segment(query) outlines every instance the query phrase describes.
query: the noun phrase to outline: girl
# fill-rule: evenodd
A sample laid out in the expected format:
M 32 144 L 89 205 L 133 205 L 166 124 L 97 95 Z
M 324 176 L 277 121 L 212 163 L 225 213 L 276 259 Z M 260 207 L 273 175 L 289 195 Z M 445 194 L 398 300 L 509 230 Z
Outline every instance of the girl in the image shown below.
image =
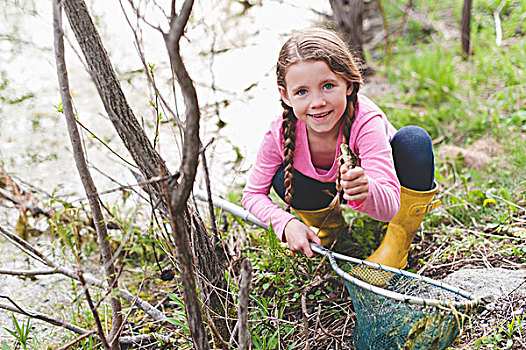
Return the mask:
M 295 34 L 282 46 L 277 63 L 277 82 L 284 113 L 273 122 L 262 143 L 248 182 L 243 191 L 242 205 L 265 224 L 271 223 L 281 241 L 287 242 L 290 249 L 312 257 L 310 242 L 330 247 L 343 241 L 348 230 L 340 208 L 340 193 L 350 207 L 381 221 L 390 221 L 386 234 L 380 246 L 367 260 L 399 268 L 405 268 L 409 246 L 436 191 L 434 184 L 434 159 L 431 140 L 426 131 L 416 126 L 404 127 L 397 132 L 379 108 L 368 98 L 358 93 L 362 83 L 360 74 L 346 45 L 338 35 L 332 31 L 314 28 Z M 346 144 L 358 157 L 357 167 L 352 168 L 339 161 L 340 143 Z M 268 197 L 271 186 L 287 204 L 287 210 L 283 210 Z M 289 211 L 294 209 L 301 221 Z

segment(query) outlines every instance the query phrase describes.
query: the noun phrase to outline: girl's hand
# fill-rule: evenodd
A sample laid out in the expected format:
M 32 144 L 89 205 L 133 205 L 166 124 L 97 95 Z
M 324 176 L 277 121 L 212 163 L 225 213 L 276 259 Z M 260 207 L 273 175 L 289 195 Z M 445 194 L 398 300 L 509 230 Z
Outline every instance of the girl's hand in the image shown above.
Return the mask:
M 321 239 L 308 227 L 303 223 L 297 219 L 291 219 L 287 224 L 284 230 L 284 234 L 288 244 L 289 248 L 293 251 L 305 254 L 309 259 L 315 255 L 310 248 L 310 241 L 321 246 Z
M 342 164 L 340 171 L 341 171 L 341 181 L 340 181 L 343 191 L 343 198 L 348 201 L 365 201 L 368 197 L 369 187 L 369 183 L 368 178 L 365 174 L 364 170 L 360 167 L 351 168 L 346 164 Z

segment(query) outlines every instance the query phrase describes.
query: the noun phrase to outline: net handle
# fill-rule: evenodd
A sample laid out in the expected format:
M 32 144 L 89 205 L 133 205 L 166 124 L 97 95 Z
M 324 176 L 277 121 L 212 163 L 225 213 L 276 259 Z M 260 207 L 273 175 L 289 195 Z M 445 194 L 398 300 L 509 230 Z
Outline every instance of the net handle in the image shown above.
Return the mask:
M 423 276 L 399 269 L 351 257 L 342 254 L 331 252 L 330 250 L 310 242 L 311 250 L 323 256 L 327 257 L 333 270 L 342 278 L 364 289 L 387 298 L 397 300 L 406 303 L 416 304 L 426 306 L 438 306 L 451 308 L 452 306 L 456 308 L 461 307 L 475 307 L 478 303 L 478 299 L 473 297 L 470 293 L 442 282 L 437 281 Z M 421 280 L 432 285 L 442 288 L 468 299 L 469 301 L 448 302 L 435 299 L 414 297 L 391 291 L 370 284 L 354 277 L 340 268 L 335 258 L 342 260 L 372 267 L 391 272 L 400 275 L 415 279 Z

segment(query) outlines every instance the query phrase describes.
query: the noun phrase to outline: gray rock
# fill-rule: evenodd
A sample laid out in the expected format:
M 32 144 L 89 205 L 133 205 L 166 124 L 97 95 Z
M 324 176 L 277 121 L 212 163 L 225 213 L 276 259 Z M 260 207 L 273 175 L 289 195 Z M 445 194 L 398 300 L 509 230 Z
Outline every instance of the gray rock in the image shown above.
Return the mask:
M 473 294 L 476 298 L 484 299 L 488 302 L 507 295 L 515 290 L 522 296 L 526 296 L 526 270 L 511 270 L 500 268 L 492 269 L 466 269 L 457 271 L 446 277 L 443 282 L 465 290 Z

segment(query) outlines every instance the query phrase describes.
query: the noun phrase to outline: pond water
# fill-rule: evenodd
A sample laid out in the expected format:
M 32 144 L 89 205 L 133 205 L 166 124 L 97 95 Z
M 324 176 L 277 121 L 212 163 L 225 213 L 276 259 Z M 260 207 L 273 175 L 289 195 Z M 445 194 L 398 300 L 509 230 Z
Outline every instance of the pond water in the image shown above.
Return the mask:
M 265 0 L 241 15 L 243 8 L 237 1 L 196 1 L 193 18 L 181 48 L 189 73 L 195 82 L 203 112 L 201 138 L 204 144 L 215 138 L 208 154 L 213 190 L 216 195 L 224 195 L 244 182 L 267 126 L 280 112 L 279 98 L 275 82 L 274 67 L 279 48 L 292 30 L 310 26 L 321 18 L 320 13 L 330 13 L 329 1 L 283 1 Z M 5 171 L 21 182 L 32 185 L 37 192 L 51 194 L 69 200 L 83 197 L 83 190 L 75 167 L 65 123 L 56 107 L 60 102 L 54 59 L 51 5 L 49 1 L 0 1 L 0 161 Z M 134 42 L 133 32 L 125 19 L 119 0 L 95 0 L 88 3 L 132 109 L 153 141 L 155 113 L 148 103 L 152 98 Z M 96 90 L 75 51 L 79 52 L 72 32 L 66 27 L 66 35 L 74 49 L 66 43 L 66 53 L 71 89 L 79 121 L 125 159 L 130 158 L 106 116 Z M 56 276 L 40 277 L 35 281 L 0 275 L 0 295 L 9 296 L 22 306 L 35 311 L 49 312 L 62 303 L 70 303 L 68 289 L 71 285 L 67 279 Z M 84 141 L 94 180 L 100 191 L 135 182 L 128 166 L 84 131 Z M 141 33 L 146 61 L 154 66 L 155 77 L 167 101 L 178 101 L 178 110 L 183 111 L 180 95 L 174 98 L 169 82 L 170 73 L 165 46 L 160 33 L 143 23 Z M 156 148 L 174 173 L 177 169 L 181 145 L 177 129 L 164 117 Z M 0 237 L 0 268 L 26 269 L 36 265 L 27 261 L 14 246 Z M 13 231 L 18 211 L 2 201 L 0 205 L 0 224 Z M 57 341 L 63 331 L 34 321 L 41 343 Z M 0 310 L 0 341 L 13 339 L 2 327 L 13 329 L 11 313 Z M 150 24 L 166 29 L 166 21 L 154 7 L 144 8 Z M 136 23 L 126 0 L 122 2 L 134 27 Z M 203 186 L 203 177 L 198 175 L 197 186 Z M 112 201 L 108 195 L 103 200 Z
M 318 1 L 302 1 L 300 5 L 291 5 L 292 1 L 263 1 L 263 6 L 254 6 L 243 16 L 236 15 L 242 10 L 240 5 L 228 5 L 228 1 L 208 1 L 196 3 L 194 24 L 190 26 L 182 50 L 188 70 L 195 83 L 203 113 L 201 139 L 206 144 L 213 136 L 216 140 L 208 153 L 213 173 L 242 172 L 250 168 L 265 129 L 280 111 L 274 72 L 274 66 L 279 48 L 291 30 L 308 26 L 319 17 L 313 10 L 329 12 L 329 5 Z M 55 189 L 63 195 L 82 194 L 71 152 L 65 122 L 54 106 L 60 104 L 55 67 L 51 20 L 51 4 L 44 2 L 17 1 L 23 8 L 11 5 L 9 1 L 2 5 L 5 19 L 0 26 L 7 39 L 0 41 L 1 77 L 4 85 L 0 110 L 0 155 L 6 171 L 36 186 L 49 191 Z M 128 100 L 138 119 L 144 124 L 150 139 L 154 139 L 154 113 L 149 104 L 151 97 L 144 73 L 137 72 L 143 68 L 134 46 L 133 33 L 123 15 L 118 1 L 92 1 L 91 6 L 106 48 L 110 55 Z M 96 135 L 125 158 L 130 159 L 106 117 L 95 88 L 73 50 L 67 46 L 66 51 L 71 88 L 79 120 Z M 143 24 L 142 33 L 146 61 L 153 65 L 157 81 L 165 98 L 169 101 L 174 101 L 168 82 L 170 75 L 164 43 L 159 32 Z M 134 180 L 123 162 L 105 150 L 101 144 L 85 135 L 88 159 L 92 165 L 104 173 L 132 184 Z M 167 123 L 162 124 L 157 148 L 169 165 L 172 172 L 177 169 L 180 143 L 177 131 Z M 93 175 L 100 188 L 107 188 L 110 181 L 94 169 Z M 230 176 L 228 182 L 216 181 L 219 193 L 225 193 L 232 179 Z M 152 25 L 160 25 L 166 30 L 166 21 L 152 20 Z M 66 27 L 71 44 L 75 41 L 72 32 Z M 182 99 L 177 95 L 179 111 L 183 110 Z M 219 121 L 226 123 L 221 130 L 216 126 Z M 212 50 L 223 53 L 202 55 Z M 243 161 L 235 163 L 239 153 Z M 224 106 L 220 101 L 228 101 L 228 106 Z M 216 112 L 215 105 L 219 100 L 219 108 Z M 217 181 L 225 176 L 217 176 Z

